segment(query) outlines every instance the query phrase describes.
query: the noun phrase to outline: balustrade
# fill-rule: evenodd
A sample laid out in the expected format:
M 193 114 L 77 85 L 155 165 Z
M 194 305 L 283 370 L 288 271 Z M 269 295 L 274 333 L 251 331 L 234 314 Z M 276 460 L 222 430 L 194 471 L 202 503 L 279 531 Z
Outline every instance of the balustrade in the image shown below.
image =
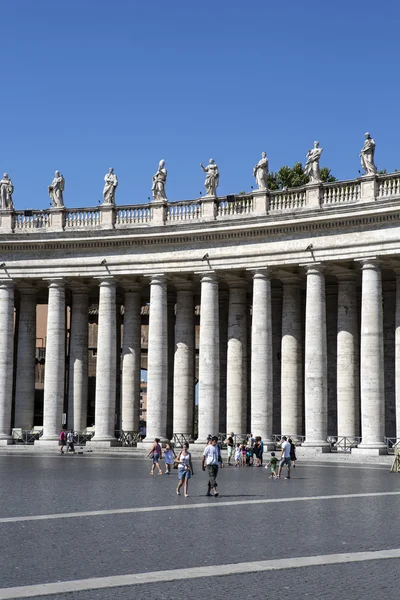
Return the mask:
M 116 225 L 123 225 L 140 224 L 147 223 L 151 221 L 151 204 L 145 205 L 125 206 L 117 208 L 116 217 Z
M 251 214 L 253 207 L 253 199 L 251 195 L 238 195 L 234 196 L 228 196 L 225 198 L 218 199 L 218 208 L 217 217 L 225 216 L 242 215 Z
M 48 212 L 39 210 L 38 211 L 30 210 L 24 211 L 15 211 L 14 216 L 14 229 L 19 231 L 24 230 L 42 229 L 50 226 L 50 216 Z
M 189 201 L 169 203 L 167 207 L 167 221 L 172 221 L 193 220 L 200 219 L 202 215 L 202 211 L 201 202 L 197 200 L 193 201 Z
M 270 199 L 270 212 L 277 212 L 289 210 L 293 210 L 300 209 L 306 206 L 306 193 L 305 188 L 301 188 L 297 190 L 294 189 L 282 191 L 271 192 Z
M 400 173 L 395 173 L 389 176 L 385 175 L 385 176 L 379 178 L 378 187 L 378 191 L 377 198 L 383 198 L 391 196 L 400 196 Z
M 323 188 L 323 192 L 322 205 L 329 205 L 350 202 L 357 202 L 360 198 L 360 183 L 353 181 L 347 182 L 340 182 L 329 184 L 325 184 Z
M 96 227 L 100 225 L 100 210 L 97 208 L 86 208 L 82 209 L 67 209 L 66 214 L 65 224 L 65 228 L 89 228 Z

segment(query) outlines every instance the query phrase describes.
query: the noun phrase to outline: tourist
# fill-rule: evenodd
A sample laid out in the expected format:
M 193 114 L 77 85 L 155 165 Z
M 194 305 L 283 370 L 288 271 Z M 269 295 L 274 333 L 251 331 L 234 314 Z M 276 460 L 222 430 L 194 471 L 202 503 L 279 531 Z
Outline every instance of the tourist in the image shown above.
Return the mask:
M 66 434 L 64 429 L 62 429 L 59 436 L 59 441 L 58 445 L 60 446 L 60 453 L 63 454 L 64 454 L 64 448 L 66 444 Z
M 220 455 L 220 450 L 218 444 L 218 440 L 217 436 L 213 436 L 211 440 L 211 444 L 207 445 L 205 449 L 203 454 L 202 465 L 202 470 L 205 471 L 207 466 L 208 473 L 209 477 L 208 485 L 207 496 L 211 496 L 211 490 L 214 490 L 214 497 L 218 497 L 219 494 L 217 490 L 218 485 L 216 481 L 219 467 L 219 465 L 223 468 L 223 464 L 222 459 Z
M 253 457 L 255 440 L 252 433 L 251 432 L 248 436 L 247 443 L 247 448 L 248 464 L 249 466 L 253 466 L 253 462 L 254 458 Z
M 67 454 L 69 450 L 70 451 L 74 454 L 75 454 L 74 443 L 74 436 L 73 429 L 70 429 L 66 437 L 67 445 L 66 452 Z
M 264 465 L 263 464 L 263 459 L 264 447 L 264 443 L 261 436 L 259 436 L 260 448 L 260 466 Z
M 255 439 L 255 443 L 253 449 L 253 453 L 256 459 L 256 467 L 260 467 L 261 465 L 260 461 L 261 453 L 261 446 L 259 438 L 258 437 Z
M 174 459 L 176 455 L 172 447 L 170 442 L 169 441 L 166 445 L 164 454 L 165 464 L 165 474 L 171 475 L 171 465 L 173 465 Z
M 290 458 L 290 454 L 291 444 L 287 441 L 287 437 L 283 436 L 282 440 L 281 449 L 281 458 L 278 470 L 278 474 L 277 477 L 280 478 L 282 467 L 286 465 L 287 467 L 287 474 L 284 479 L 290 479 L 290 469 L 291 465 Z
M 148 454 L 147 457 L 151 456 L 152 458 L 152 468 L 150 474 L 151 476 L 152 474 L 153 476 L 155 467 L 159 468 L 158 469 L 158 474 L 161 475 L 163 474 L 159 462 L 162 456 L 162 450 L 160 444 L 160 440 L 159 438 L 155 438 L 154 442 L 151 449 Z
M 176 459 L 178 463 L 178 476 L 179 480 L 178 485 L 176 491 L 177 495 L 180 495 L 180 490 L 183 484 L 184 488 L 184 496 L 187 497 L 188 495 L 188 481 L 194 473 L 191 458 L 191 454 L 188 450 L 189 444 L 186 442 L 184 442 L 182 451 L 178 455 Z
M 228 466 L 232 466 L 231 463 L 231 458 L 233 454 L 234 444 L 234 433 L 232 433 L 228 436 L 227 441 L 227 445 L 228 455 L 227 464 Z
M 236 444 L 235 455 L 235 465 L 236 467 L 240 467 L 241 461 L 241 447 L 240 443 L 238 443 Z
M 245 442 L 243 442 L 241 446 L 241 463 L 242 467 L 244 467 L 246 466 L 247 456 L 247 450 Z
M 295 463 L 297 459 L 296 452 L 296 447 L 294 443 L 291 438 L 287 439 L 291 446 L 290 449 L 290 460 L 292 464 L 293 468 L 295 468 Z
M 271 456 L 269 462 L 265 468 L 267 469 L 270 468 L 271 473 L 270 478 L 273 479 L 277 477 L 276 470 L 276 466 L 278 462 L 278 460 L 276 457 L 275 452 L 271 452 Z

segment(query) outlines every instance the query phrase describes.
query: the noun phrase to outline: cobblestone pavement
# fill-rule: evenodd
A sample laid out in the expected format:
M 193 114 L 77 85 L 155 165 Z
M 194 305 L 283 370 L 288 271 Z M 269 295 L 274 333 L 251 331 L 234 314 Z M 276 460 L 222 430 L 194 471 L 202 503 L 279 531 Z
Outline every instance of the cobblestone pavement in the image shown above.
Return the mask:
M 71 456 L 38 457 L 24 456 L 0 456 L 0 518 L 138 507 L 166 507 L 159 511 L 0 523 L 2 550 L 0 565 L 0 599 L 4 588 L 162 570 L 182 569 L 182 579 L 173 582 L 149 583 L 128 587 L 81 591 L 47 596 L 51 600 L 83 600 L 119 598 L 167 599 L 179 596 L 205 600 L 228 594 L 232 600 L 246 596 L 269 598 L 280 596 L 322 599 L 376 599 L 386 595 L 397 598 L 400 577 L 395 570 L 399 560 L 384 560 L 300 568 L 185 580 L 184 569 L 276 559 L 395 549 L 400 548 L 397 513 L 400 495 L 388 495 L 400 491 L 400 475 L 390 474 L 387 467 L 358 467 L 298 464 L 290 480 L 271 481 L 266 470 L 226 468 L 219 473 L 220 498 L 205 498 L 206 475 L 202 473 L 197 460 L 195 477 L 190 481 L 189 498 L 175 496 L 177 474 L 149 477 L 150 461 Z M 338 495 L 366 494 L 375 492 L 384 493 L 379 496 L 334 498 Z M 173 506 L 202 504 L 191 510 L 168 510 Z M 311 499 L 315 496 L 334 496 L 324 500 Z M 291 498 L 305 498 L 301 501 L 279 502 Z M 266 498 L 277 501 L 267 504 L 260 502 Z M 218 507 L 218 502 L 228 502 L 233 504 Z

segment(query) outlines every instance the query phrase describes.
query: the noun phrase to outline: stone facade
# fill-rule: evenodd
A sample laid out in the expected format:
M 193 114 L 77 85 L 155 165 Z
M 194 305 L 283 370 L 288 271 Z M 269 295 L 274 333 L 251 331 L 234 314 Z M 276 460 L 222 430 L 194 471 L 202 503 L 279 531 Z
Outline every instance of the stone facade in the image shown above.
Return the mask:
M 47 339 L 44 391 L 43 436 L 39 443 L 56 443 L 64 412 L 68 414 L 68 426 L 83 428 L 86 422 L 88 390 L 87 348 L 91 343 L 84 326 L 89 306 L 98 305 L 98 329 L 95 394 L 95 444 L 114 445 L 116 428 L 139 428 L 142 307 L 149 302 L 147 426 L 148 440 L 177 433 L 193 434 L 196 347 L 198 351 L 198 437 L 202 444 L 206 435 L 228 429 L 240 434 L 250 431 L 271 444 L 276 433 L 294 435 L 308 447 L 326 450 L 328 436 L 361 438 L 360 451 L 382 452 L 385 436 L 395 436 L 399 429 L 398 357 L 400 220 L 400 174 L 387 175 L 368 175 L 352 181 L 308 185 L 303 188 L 273 192 L 260 190 L 251 194 L 119 207 L 112 205 L 86 209 L 51 209 L 47 211 L 0 211 L 1 280 L 0 285 L 0 361 L 0 443 L 10 443 L 12 427 L 28 428 L 33 425 L 34 377 L 30 355 L 34 352 L 32 330 L 35 326 L 35 304 L 48 304 Z M 196 342 L 195 306 L 200 306 L 200 336 Z M 67 345 L 66 307 L 72 311 Z M 121 305 L 125 329 L 120 340 Z

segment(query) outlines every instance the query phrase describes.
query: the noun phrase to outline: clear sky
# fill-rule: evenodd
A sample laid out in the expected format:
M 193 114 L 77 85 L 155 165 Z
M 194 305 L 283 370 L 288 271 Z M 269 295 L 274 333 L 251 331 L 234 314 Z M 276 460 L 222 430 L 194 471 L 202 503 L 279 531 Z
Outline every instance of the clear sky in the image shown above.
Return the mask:
M 49 207 L 47 188 L 57 168 L 66 177 L 65 206 L 94 206 L 102 198 L 103 176 L 112 165 L 120 181 L 116 196 L 117 204 L 144 203 L 151 194 L 151 179 L 161 158 L 165 158 L 168 170 L 167 193 L 169 200 L 192 199 L 204 191 L 204 176 L 198 164 L 214 157 L 220 169 L 219 195 L 248 191 L 253 184 L 252 167 L 266 149 L 272 170 L 303 159 L 315 139 L 325 148 L 321 160 L 339 179 L 357 178 L 364 133 L 368 130 L 377 142 L 376 162 L 379 169 L 400 169 L 399 129 L 400 53 L 399 41 L 400 1 L 340 0 L 309 2 L 294 0 L 220 0 L 212 2 L 141 0 L 1 0 L 1 50 L 3 61 L 0 98 L 1 131 L 0 170 L 9 172 L 15 186 L 14 201 L 16 209 Z

